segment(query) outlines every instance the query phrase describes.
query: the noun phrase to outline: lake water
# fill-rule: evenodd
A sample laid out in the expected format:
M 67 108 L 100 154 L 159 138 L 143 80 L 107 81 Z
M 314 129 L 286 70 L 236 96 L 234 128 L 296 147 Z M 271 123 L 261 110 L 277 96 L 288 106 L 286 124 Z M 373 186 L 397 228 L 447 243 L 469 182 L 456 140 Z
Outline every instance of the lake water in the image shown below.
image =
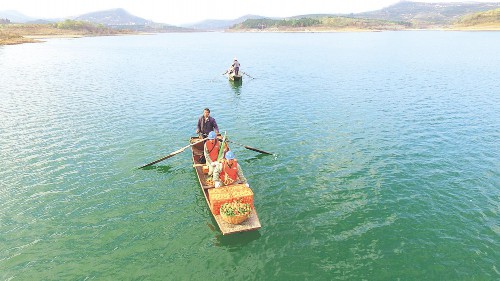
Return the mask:
M 0 280 L 498 280 L 500 276 L 500 86 L 500 32 L 423 32 L 268 34 L 203 33 L 61 39 L 51 39 L 44 43 L 0 47 Z M 145 170 L 136 168 L 187 145 L 204 107 L 210 108 L 220 127 L 235 142 L 275 153 L 275 157 L 232 146 L 254 193 L 262 229 L 223 237 L 211 216 L 192 167 L 189 150 Z M 237 56 L 246 75 L 242 86 L 231 85 L 222 74 Z

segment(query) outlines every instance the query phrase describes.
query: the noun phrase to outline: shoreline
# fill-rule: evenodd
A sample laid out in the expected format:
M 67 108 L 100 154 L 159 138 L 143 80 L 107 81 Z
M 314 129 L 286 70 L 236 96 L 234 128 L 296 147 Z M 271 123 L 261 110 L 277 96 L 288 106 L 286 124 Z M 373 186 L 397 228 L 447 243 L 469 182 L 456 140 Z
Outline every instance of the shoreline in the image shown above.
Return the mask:
M 331 33 L 368 32 L 413 31 L 464 31 L 491 32 L 500 31 L 500 26 L 485 26 L 481 27 L 453 27 L 414 29 L 358 29 L 354 28 L 338 29 L 286 29 L 288 30 L 280 29 L 265 30 L 247 29 L 232 30 L 230 29 L 223 30 L 222 32 L 233 33 Z M 41 43 L 46 42 L 42 39 L 53 39 L 93 37 L 104 36 L 117 36 L 140 35 L 154 35 L 162 33 L 148 32 L 133 32 L 129 33 L 109 34 L 80 34 L 76 33 L 60 34 L 28 34 L 24 35 L 12 34 L 4 34 L 0 33 L 0 46 L 5 45 L 14 45 L 28 43 Z
M 87 36 L 76 34 L 64 34 L 59 35 L 53 34 L 51 35 L 27 35 L 23 36 L 24 38 L 35 39 L 43 39 L 60 38 L 80 38 L 85 37 Z
M 3 38 L 0 32 L 0 46 L 5 45 L 15 45 L 27 43 L 41 43 L 45 42 L 44 39 L 69 39 L 89 37 L 115 36 L 141 35 L 154 35 L 158 33 L 143 32 L 138 32 L 136 33 L 131 33 L 109 34 L 75 34 L 77 33 L 71 34 L 33 34 L 20 36 L 8 36 Z
M 230 29 L 224 30 L 224 32 L 233 33 L 337 33 L 360 32 L 385 32 L 398 31 L 402 32 L 407 31 L 500 31 L 500 26 L 489 26 L 456 26 L 428 28 L 416 28 L 408 29 L 410 28 L 400 29 L 396 28 L 392 29 L 369 29 L 353 28 L 331 29 L 327 28 L 311 29 L 275 29 L 277 28 L 269 29 Z
M 116 30 L 108 28 L 100 28 L 92 26 L 73 28 L 59 28 L 51 24 L 0 24 L 0 45 L 10 45 L 28 43 L 35 43 L 44 42 L 43 39 L 60 38 L 80 38 L 85 37 L 108 36 L 138 34 L 139 32 L 128 30 Z

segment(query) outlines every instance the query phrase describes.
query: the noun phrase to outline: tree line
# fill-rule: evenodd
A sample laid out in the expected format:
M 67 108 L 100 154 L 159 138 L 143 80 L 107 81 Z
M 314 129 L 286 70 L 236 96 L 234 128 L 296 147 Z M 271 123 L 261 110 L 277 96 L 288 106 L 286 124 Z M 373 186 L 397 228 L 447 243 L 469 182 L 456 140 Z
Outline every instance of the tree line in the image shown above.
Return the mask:
M 83 21 L 79 21 L 71 20 L 67 19 L 67 20 L 60 22 L 55 23 L 52 25 L 56 28 L 60 29 L 79 30 L 83 30 L 87 31 L 91 33 L 98 33 L 104 31 L 109 31 L 109 28 L 102 24 L 96 24 L 89 22 Z
M 343 28 L 347 28 L 378 29 L 403 29 L 411 27 L 411 23 L 402 21 L 391 21 L 372 19 L 355 18 L 334 16 L 326 16 L 328 17 L 314 18 L 286 19 L 281 19 L 277 20 L 265 18 L 259 19 L 248 19 L 242 23 L 231 27 L 234 29 L 255 29 L 278 28 L 284 28 L 291 27 L 295 28 L 308 27 Z
M 307 27 L 317 25 L 321 23 L 321 21 L 317 19 L 310 18 L 290 19 L 273 20 L 273 19 L 264 18 L 262 19 L 248 19 L 236 26 L 239 28 L 256 29 L 262 29 L 272 27 Z

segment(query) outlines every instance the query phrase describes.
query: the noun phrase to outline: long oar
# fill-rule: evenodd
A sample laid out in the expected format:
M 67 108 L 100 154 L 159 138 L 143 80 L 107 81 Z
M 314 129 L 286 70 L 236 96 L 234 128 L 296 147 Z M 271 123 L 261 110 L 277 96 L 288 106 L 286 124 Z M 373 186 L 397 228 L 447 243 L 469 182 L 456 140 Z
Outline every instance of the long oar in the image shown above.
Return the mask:
M 240 72 L 242 73 L 249 77 L 253 79 L 255 79 L 255 78 L 242 71 Z
M 241 144 L 235 142 L 230 140 L 226 140 L 227 142 L 234 143 L 234 144 L 242 146 L 247 149 L 261 153 L 271 155 L 273 155 L 273 153 L 268 152 L 258 149 L 248 146 Z
M 140 169 L 145 167 L 150 166 L 157 163 L 172 157 L 182 152 L 189 147 L 199 143 L 207 139 L 208 138 L 204 138 L 204 139 L 198 141 L 190 144 L 165 156 L 159 159 L 144 165 L 138 168 Z

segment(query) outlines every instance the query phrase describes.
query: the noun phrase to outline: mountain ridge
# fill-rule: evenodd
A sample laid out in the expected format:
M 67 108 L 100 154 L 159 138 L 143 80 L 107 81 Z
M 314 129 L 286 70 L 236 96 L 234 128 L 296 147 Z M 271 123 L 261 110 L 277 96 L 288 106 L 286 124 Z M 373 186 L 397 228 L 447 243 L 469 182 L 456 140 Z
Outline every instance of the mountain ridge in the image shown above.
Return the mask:
M 201 21 L 195 23 L 187 24 L 180 25 L 180 26 L 188 28 L 208 30 L 213 30 L 226 29 L 236 24 L 238 24 L 245 21 L 245 20 L 252 19 L 260 19 L 265 18 L 265 17 L 257 15 L 253 15 L 249 14 L 238 18 L 229 20 L 225 20 L 209 19 Z
M 74 20 L 87 21 L 100 24 L 104 24 L 112 26 L 115 25 L 119 25 L 123 26 L 130 25 L 145 25 L 153 23 L 151 20 L 147 20 L 143 18 L 131 14 L 123 8 L 116 8 L 112 9 L 88 13 L 75 17 Z
M 393 21 L 401 21 L 410 22 L 417 25 L 438 25 L 449 24 L 458 19 L 458 18 L 467 14 L 476 13 L 494 9 L 500 7 L 500 2 L 496 3 L 480 2 L 458 2 L 436 3 L 430 3 L 406 1 L 402 1 L 398 3 L 379 10 L 354 14 L 351 16 L 357 18 L 366 18 Z
M 67 17 L 70 19 L 86 21 L 111 26 L 118 28 L 127 28 L 142 31 L 182 31 L 225 30 L 249 20 L 260 19 L 280 19 L 284 20 L 306 18 L 343 17 L 376 20 L 384 20 L 390 22 L 399 22 L 410 23 L 416 28 L 435 27 L 450 24 L 465 15 L 500 8 L 500 2 L 493 3 L 481 2 L 458 2 L 430 3 L 407 1 L 402 1 L 381 9 L 367 12 L 346 14 L 311 14 L 299 15 L 288 17 L 267 17 L 249 14 L 235 19 L 225 20 L 221 20 L 209 19 L 190 24 L 184 24 L 176 26 L 163 23 L 158 23 L 133 15 L 121 8 L 112 9 L 88 13 L 73 17 Z M 10 11 L 0 11 L 0 19 L 4 18 L 9 19 L 11 23 L 48 22 L 56 22 L 59 20 L 41 19 L 37 19 L 26 16 L 16 11 L 8 10 Z

